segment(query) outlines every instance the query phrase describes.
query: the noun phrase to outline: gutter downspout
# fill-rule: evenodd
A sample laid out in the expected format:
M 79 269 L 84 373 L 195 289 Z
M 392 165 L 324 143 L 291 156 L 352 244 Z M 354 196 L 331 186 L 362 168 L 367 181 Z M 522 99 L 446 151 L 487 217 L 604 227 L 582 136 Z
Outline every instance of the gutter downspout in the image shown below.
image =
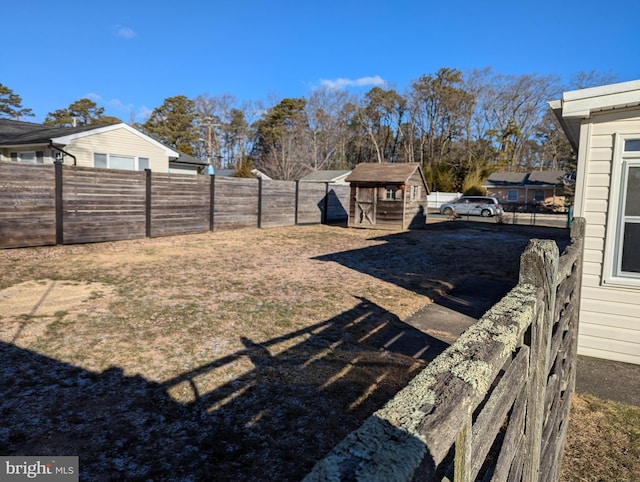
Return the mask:
M 77 164 L 77 157 L 56 146 L 55 147 L 51 141 L 49 143 L 49 147 L 53 149 L 57 150 L 61 152 L 65 155 L 70 156 L 72 159 L 73 157 L 73 165 L 76 166 Z

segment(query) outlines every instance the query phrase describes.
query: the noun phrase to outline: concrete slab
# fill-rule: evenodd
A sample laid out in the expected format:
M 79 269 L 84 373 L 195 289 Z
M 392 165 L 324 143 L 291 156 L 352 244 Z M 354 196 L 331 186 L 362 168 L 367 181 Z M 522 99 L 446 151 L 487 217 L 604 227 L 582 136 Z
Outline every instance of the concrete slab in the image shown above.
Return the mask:
M 640 365 L 631 364 L 582 356 L 578 356 L 576 379 L 576 392 L 588 394 L 604 399 L 636 406 L 640 406 Z
M 437 339 L 450 344 L 456 340 L 458 336 L 474 323 L 489 309 L 510 291 L 514 285 L 510 282 L 475 276 L 471 276 L 459 284 L 450 291 L 423 308 L 410 317 L 405 322 Z

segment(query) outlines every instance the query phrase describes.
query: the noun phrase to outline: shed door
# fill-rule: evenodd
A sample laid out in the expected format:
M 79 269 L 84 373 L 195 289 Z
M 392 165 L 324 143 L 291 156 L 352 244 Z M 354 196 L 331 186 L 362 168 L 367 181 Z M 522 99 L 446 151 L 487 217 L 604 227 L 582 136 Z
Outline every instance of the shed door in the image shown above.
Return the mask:
M 365 226 L 375 225 L 376 213 L 376 188 L 370 188 L 356 187 L 356 194 L 355 224 Z

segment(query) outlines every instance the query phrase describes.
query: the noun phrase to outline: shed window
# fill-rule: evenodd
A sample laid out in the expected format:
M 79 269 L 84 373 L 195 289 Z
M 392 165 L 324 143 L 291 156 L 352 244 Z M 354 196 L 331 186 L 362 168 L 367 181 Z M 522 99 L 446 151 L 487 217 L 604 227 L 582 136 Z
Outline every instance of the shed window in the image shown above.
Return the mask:
M 414 186 L 416 185 L 412 186 L 411 195 L 411 200 L 415 200 L 420 198 L 420 186 Z
M 400 187 L 396 186 L 386 186 L 385 190 L 384 191 L 384 199 L 387 200 L 398 200 L 400 197 L 398 192 Z

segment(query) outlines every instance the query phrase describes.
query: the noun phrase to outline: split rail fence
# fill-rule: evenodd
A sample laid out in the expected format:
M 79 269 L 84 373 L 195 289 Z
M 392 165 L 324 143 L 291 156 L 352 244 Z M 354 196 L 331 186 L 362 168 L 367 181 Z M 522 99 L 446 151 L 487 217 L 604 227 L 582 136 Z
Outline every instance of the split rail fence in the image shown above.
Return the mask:
M 347 437 L 325 458 L 317 463 L 304 481 L 429 481 L 433 480 L 464 481 L 558 481 L 570 407 L 575 384 L 576 352 L 585 219 L 576 218 L 571 231 L 571 243 L 560 256 L 556 242 L 545 240 L 531 240 L 521 259 L 519 284 L 422 371 L 409 385 Z
M 346 221 L 350 187 L 325 183 L 312 183 L 173 174 L 100 169 L 63 165 L 59 163 L 48 165 L 30 165 L 2 162 L 0 166 L 0 248 L 84 243 L 199 233 L 209 231 Z

